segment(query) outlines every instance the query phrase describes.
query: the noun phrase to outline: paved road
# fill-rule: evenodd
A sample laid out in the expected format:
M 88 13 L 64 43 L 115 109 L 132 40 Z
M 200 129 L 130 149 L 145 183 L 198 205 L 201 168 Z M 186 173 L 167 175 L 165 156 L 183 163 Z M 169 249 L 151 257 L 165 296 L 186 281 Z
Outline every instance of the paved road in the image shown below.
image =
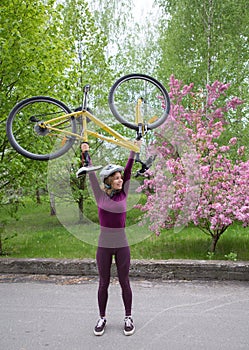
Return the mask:
M 241 282 L 167 282 L 132 280 L 134 299 L 134 318 L 136 326 L 136 332 L 133 336 L 125 337 L 122 332 L 123 322 L 123 309 L 120 290 L 117 280 L 113 279 L 109 289 L 108 322 L 105 334 L 101 337 L 95 337 L 92 330 L 97 318 L 97 306 L 96 302 L 97 280 L 86 278 L 79 279 L 75 278 L 70 279 L 38 280 L 35 276 L 23 280 L 19 278 L 15 281 L 0 277 L 0 349 L 7 350 L 40 350 L 44 349 L 59 350 L 81 350 L 110 349 L 121 350 L 125 349 L 134 350 L 156 350 L 160 349 L 179 350 L 228 350 L 249 349 L 249 283 Z

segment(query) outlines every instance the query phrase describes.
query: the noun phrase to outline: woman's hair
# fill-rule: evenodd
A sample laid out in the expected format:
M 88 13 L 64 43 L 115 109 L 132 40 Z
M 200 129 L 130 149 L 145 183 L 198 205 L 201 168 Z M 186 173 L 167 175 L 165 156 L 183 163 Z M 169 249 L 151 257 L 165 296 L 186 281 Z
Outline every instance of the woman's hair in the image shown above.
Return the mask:
M 113 179 L 116 173 L 120 171 L 117 171 L 115 172 L 107 177 L 107 178 L 104 179 L 104 184 L 103 188 L 104 192 L 110 196 L 111 195 L 113 191 L 112 187 Z

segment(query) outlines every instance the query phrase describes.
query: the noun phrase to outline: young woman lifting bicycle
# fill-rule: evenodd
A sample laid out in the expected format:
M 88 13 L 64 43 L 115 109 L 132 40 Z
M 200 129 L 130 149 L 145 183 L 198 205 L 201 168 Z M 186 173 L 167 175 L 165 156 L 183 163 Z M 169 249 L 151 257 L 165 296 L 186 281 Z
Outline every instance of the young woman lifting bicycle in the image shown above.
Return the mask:
M 90 182 L 97 203 L 100 226 L 100 233 L 96 257 L 99 275 L 98 299 L 99 311 L 99 318 L 94 329 L 94 335 L 103 335 L 106 325 L 106 309 L 108 297 L 108 289 L 110 281 L 111 266 L 113 255 L 115 258 L 119 281 L 122 291 L 122 295 L 125 311 L 124 335 L 131 335 L 135 332 L 135 327 L 132 316 L 132 292 L 129 279 L 130 257 L 130 250 L 125 232 L 126 218 L 126 206 L 132 167 L 134 162 L 135 152 L 131 151 L 125 168 L 118 165 L 110 164 L 103 168 L 100 173 L 100 177 L 103 182 L 103 190 L 101 187 L 94 172 L 89 173 Z M 89 151 L 89 146 L 86 142 L 81 145 L 83 164 L 84 162 L 84 154 Z M 140 147 L 141 141 L 135 141 Z
M 97 252 L 97 262 L 99 273 L 99 281 L 98 298 L 100 317 L 94 330 L 95 335 L 103 335 L 106 324 L 106 307 L 108 296 L 108 288 L 110 281 L 110 272 L 113 254 L 115 257 L 125 310 L 125 320 L 124 335 L 133 335 L 135 328 L 131 314 L 132 300 L 132 293 L 129 281 L 130 251 L 125 233 L 126 215 L 126 204 L 130 177 L 135 155 L 140 148 L 90 113 L 87 104 L 87 100 L 90 86 L 86 85 L 83 89 L 83 104 L 80 110 L 71 111 L 64 103 L 53 98 L 44 96 L 36 96 L 28 98 L 16 104 L 9 114 L 6 124 L 6 132 L 10 143 L 19 153 L 28 158 L 41 161 L 48 161 L 63 156 L 74 144 L 75 140 L 87 141 L 88 136 L 92 136 L 131 150 L 130 155 L 125 168 L 111 164 L 103 169 L 100 174 L 105 189 L 100 187 L 95 174 L 92 170 L 99 170 L 98 166 L 88 168 L 91 185 L 97 202 L 100 225 L 100 233 Z M 108 98 L 109 107 L 115 118 L 125 127 L 135 130 L 139 139 L 149 131 L 158 127 L 164 123 L 169 113 L 170 105 L 169 95 L 163 85 L 154 78 L 147 75 L 134 73 L 122 77 L 116 81 L 110 90 Z M 87 128 L 89 120 L 105 132 L 101 134 Z M 143 173 L 150 165 L 151 159 L 144 163 L 137 157 L 136 161 L 142 163 L 142 170 L 138 173 Z M 86 156 L 89 149 L 88 143 L 84 142 L 82 146 L 82 153 Z M 76 175 L 80 177 L 81 168 Z M 112 136 L 107 138 L 106 133 Z

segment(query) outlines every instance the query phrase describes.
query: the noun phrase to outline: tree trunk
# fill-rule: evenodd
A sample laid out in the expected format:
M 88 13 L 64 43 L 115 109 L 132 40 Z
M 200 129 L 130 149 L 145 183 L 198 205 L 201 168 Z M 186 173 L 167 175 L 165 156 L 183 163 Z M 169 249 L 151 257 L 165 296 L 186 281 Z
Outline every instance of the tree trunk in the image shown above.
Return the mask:
M 51 216 L 55 216 L 56 214 L 55 202 L 55 198 L 54 193 L 50 193 L 50 214 Z
M 84 200 L 83 196 L 81 196 L 78 201 L 79 217 L 79 223 L 83 223 L 84 219 L 83 212 L 84 207 L 83 203 L 84 205 Z
M 3 254 L 3 249 L 2 238 L 2 234 L 4 231 L 4 224 L 0 223 L 0 256 L 4 255 Z
M 79 223 L 83 223 L 84 221 L 84 217 L 83 213 L 84 209 L 84 197 L 81 193 L 78 200 L 79 217 Z M 80 178 L 79 187 L 79 189 L 83 190 L 85 189 L 86 177 L 85 175 Z
M 3 254 L 2 241 L 2 235 L 0 231 L 0 256 L 4 255 Z
M 41 204 L 40 192 L 39 189 L 36 189 L 36 200 L 37 204 Z
M 212 235 L 212 241 L 210 251 L 212 253 L 214 253 L 216 248 L 217 243 L 220 237 L 220 234 L 218 233 L 216 233 Z
M 212 40 L 213 14 L 213 0 L 209 0 L 208 6 L 209 7 L 204 10 L 206 10 L 207 22 L 207 26 L 206 30 L 207 34 L 207 67 L 206 84 L 210 84 L 211 62 L 212 64 L 211 53 Z

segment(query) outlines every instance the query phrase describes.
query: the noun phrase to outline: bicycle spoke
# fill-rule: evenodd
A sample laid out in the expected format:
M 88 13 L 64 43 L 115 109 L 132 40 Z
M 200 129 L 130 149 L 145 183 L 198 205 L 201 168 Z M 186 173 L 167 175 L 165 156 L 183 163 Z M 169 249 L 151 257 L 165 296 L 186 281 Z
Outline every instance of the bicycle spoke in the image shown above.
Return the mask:
M 132 127 L 140 121 L 144 124 L 149 126 L 156 122 L 156 125 L 161 124 L 166 118 L 168 112 L 169 102 L 168 95 L 163 86 L 154 79 L 148 76 L 132 74 L 122 78 L 114 84 L 110 92 L 109 99 L 110 107 L 115 117 L 128 127 Z M 165 105 L 167 109 L 167 113 L 165 110 Z M 158 121 L 162 119 L 162 122 Z
M 56 122 L 56 117 L 61 117 L 70 113 L 70 110 L 59 101 L 45 97 L 35 97 L 23 101 L 18 105 L 13 110 L 10 114 L 7 124 L 7 128 L 8 136 L 12 145 L 20 153 L 30 158 L 34 159 L 47 160 L 61 155 L 72 145 L 72 136 L 68 136 L 65 132 L 69 132 L 76 131 L 75 121 L 71 118 L 61 119 Z M 49 128 L 54 126 L 58 129 L 55 132 Z M 55 120 L 50 126 L 49 122 L 51 119 Z

